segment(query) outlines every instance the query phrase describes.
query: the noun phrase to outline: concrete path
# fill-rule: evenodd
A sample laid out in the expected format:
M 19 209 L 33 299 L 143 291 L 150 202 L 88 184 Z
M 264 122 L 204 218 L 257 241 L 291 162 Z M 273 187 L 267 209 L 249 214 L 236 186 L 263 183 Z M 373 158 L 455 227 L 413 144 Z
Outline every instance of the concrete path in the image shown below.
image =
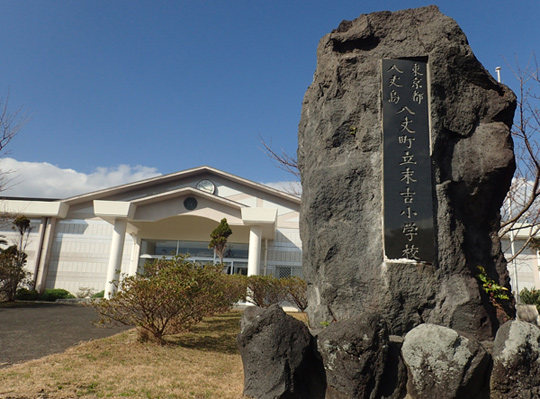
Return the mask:
M 78 305 L 51 303 L 17 303 L 8 307 L 0 307 L 0 368 L 6 367 L 12 364 L 42 357 L 50 354 L 63 352 L 70 347 L 84 341 L 106 337 L 130 328 L 126 326 L 109 328 L 95 327 L 91 322 L 100 319 L 94 308 Z

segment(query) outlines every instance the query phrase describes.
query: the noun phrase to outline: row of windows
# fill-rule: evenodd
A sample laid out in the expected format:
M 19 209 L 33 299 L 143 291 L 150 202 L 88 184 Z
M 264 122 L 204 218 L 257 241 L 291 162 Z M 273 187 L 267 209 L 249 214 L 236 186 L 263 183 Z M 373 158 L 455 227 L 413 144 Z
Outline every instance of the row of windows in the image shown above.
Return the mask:
M 167 241 L 159 240 L 142 240 L 141 245 L 141 257 L 172 256 L 179 254 L 188 254 L 192 257 L 213 258 L 214 254 L 213 249 L 208 248 L 209 242 L 183 241 L 175 241 L 171 240 Z M 248 244 L 236 243 L 228 243 L 224 256 L 225 258 L 240 259 L 247 259 L 248 255 Z

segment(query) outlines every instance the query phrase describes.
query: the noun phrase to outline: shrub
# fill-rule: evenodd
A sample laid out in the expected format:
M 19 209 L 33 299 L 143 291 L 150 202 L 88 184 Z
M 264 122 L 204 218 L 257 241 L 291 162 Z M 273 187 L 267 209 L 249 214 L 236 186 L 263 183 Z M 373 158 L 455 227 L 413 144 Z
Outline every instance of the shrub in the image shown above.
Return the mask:
M 92 295 L 91 294 L 91 298 L 95 299 L 98 298 L 102 298 L 104 297 L 104 293 L 105 291 L 103 290 L 101 291 L 96 293 Z
M 13 245 L 5 249 L 0 250 L 0 291 L 5 297 L 7 301 L 13 301 L 15 298 L 17 290 L 20 284 L 25 283 L 29 275 L 29 273 L 23 268 L 26 263 L 26 254 L 18 250 L 17 246 Z
M 284 278 L 282 283 L 288 295 L 288 300 L 292 303 L 302 312 L 304 312 L 308 305 L 307 298 L 307 283 L 301 278 L 297 276 L 290 276 L 292 277 Z
M 16 244 L 0 250 L 0 296 L 4 296 L 7 301 L 14 301 L 19 285 L 26 283 L 30 274 L 24 269 L 27 261 L 27 255 L 25 251 L 28 241 L 29 235 L 32 229 L 30 225 L 30 220 L 23 215 L 19 215 L 14 218 L 12 222 L 12 229 L 18 233 Z M 7 245 L 6 241 L 2 239 L 0 244 Z
M 207 316 L 230 309 L 239 299 L 230 287 L 237 287 L 227 275 L 223 274 L 221 265 L 201 265 L 188 261 L 184 255 L 178 255 L 173 260 L 161 259 L 145 264 L 145 273 L 132 276 L 123 276 L 120 282 L 115 281 L 116 293 L 109 299 L 94 300 L 91 305 L 99 312 L 101 319 L 99 323 L 104 324 L 116 321 L 122 324 L 139 326 L 139 339 L 143 340 L 149 338 L 162 344 L 164 335 L 175 334 L 186 330 Z
M 239 301 L 246 301 L 247 285 L 247 277 L 239 274 L 227 275 L 226 274 L 221 277 L 224 279 L 225 288 L 224 289 L 225 302 L 224 303 L 228 305 L 223 311 L 229 310 L 231 305 Z
M 247 300 L 248 301 L 260 307 L 266 308 L 272 305 L 286 300 L 288 295 L 283 283 L 282 279 L 278 279 L 272 276 L 262 276 L 254 275 L 247 278 L 248 293 Z
M 58 299 L 66 299 L 75 298 L 75 296 L 73 295 L 68 291 L 64 289 L 47 289 L 40 295 L 39 299 L 45 301 L 49 301 L 53 302 Z
M 15 299 L 20 300 L 36 301 L 39 297 L 39 293 L 38 292 L 34 290 L 30 290 L 26 288 L 19 288 L 16 293 L 15 298 Z
M 540 313 L 540 290 L 533 289 L 529 290 L 525 287 L 520 293 L 520 298 L 522 303 L 525 304 L 531 305 L 535 305 Z

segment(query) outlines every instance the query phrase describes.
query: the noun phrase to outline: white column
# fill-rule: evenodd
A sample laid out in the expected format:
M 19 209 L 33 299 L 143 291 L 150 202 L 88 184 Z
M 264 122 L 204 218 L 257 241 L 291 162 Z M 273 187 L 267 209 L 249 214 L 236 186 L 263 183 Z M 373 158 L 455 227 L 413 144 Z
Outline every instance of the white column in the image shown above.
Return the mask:
M 114 280 L 118 280 L 121 266 L 125 236 L 127 225 L 127 219 L 123 218 L 121 219 L 115 219 L 112 236 L 111 246 L 107 274 L 107 278 L 105 286 L 105 298 L 109 299 L 116 289 L 112 281 Z
M 48 218 L 46 217 L 42 217 L 40 222 L 38 234 L 39 237 L 39 241 L 35 257 L 34 268 L 32 275 L 32 279 L 31 288 L 34 289 L 36 288 L 38 279 L 38 275 L 40 267 L 41 256 L 44 244 L 46 230 L 47 232 Z
M 534 288 L 536 289 L 540 289 L 540 252 L 537 248 L 536 253 L 536 269 L 533 265 L 534 283 Z
M 133 243 L 131 259 L 129 271 L 129 275 L 132 276 L 136 275 L 138 269 L 140 252 L 140 248 L 141 240 L 138 236 L 134 235 L 132 235 Z
M 39 241 L 41 241 L 41 247 L 39 250 L 39 266 L 35 280 L 35 290 L 41 293 L 45 290 L 51 252 L 52 250 L 52 245 L 54 238 L 54 233 L 57 220 L 56 218 L 48 218 L 43 235 L 43 239 Z
M 255 275 L 259 275 L 260 265 L 261 241 L 262 233 L 262 226 L 258 225 L 251 225 L 250 228 L 249 244 L 248 261 L 248 276 Z

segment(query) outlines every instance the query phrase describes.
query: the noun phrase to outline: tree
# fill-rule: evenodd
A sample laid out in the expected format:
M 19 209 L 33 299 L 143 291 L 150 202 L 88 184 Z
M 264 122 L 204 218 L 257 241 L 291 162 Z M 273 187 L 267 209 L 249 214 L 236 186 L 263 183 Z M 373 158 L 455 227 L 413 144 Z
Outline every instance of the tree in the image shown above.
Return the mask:
M 273 150 L 271 142 L 267 142 L 259 135 L 259 139 L 263 147 L 262 149 L 265 153 L 274 163 L 277 167 L 287 172 L 293 177 L 294 181 L 289 186 L 286 191 L 291 194 L 300 197 L 301 195 L 301 189 L 298 184 L 300 180 L 300 173 L 298 168 L 298 164 L 296 156 L 292 156 L 288 154 L 282 149 L 280 153 Z
M 9 104 L 9 92 L 5 100 L 0 98 L 0 156 L 6 155 L 5 147 L 17 134 L 28 121 L 30 118 L 26 113 L 22 113 L 22 107 L 13 112 L 9 112 L 8 106 Z M 7 176 L 10 171 L 0 171 L 0 190 L 4 189 L 8 181 Z
M 272 149 L 272 142 L 268 143 L 259 135 L 259 139 L 264 148 L 263 147 L 263 151 L 273 160 L 277 167 L 291 174 L 296 180 L 300 180 L 300 171 L 299 173 L 297 158 L 288 154 L 282 149 L 280 154 Z
M 25 251 L 29 240 L 29 235 L 32 230 L 29 219 L 22 215 L 14 218 L 12 228 L 18 233 L 15 244 L 0 250 L 0 290 L 8 301 L 14 301 L 17 289 L 21 284 L 26 282 L 29 274 L 25 269 L 27 259 L 27 255 Z M 2 244 L 8 244 L 4 240 Z
M 212 231 L 210 235 L 211 236 L 211 240 L 209 244 L 209 248 L 214 250 L 220 259 L 220 263 L 223 263 L 223 259 L 228 239 L 228 238 L 232 233 L 231 229 L 227 222 L 227 218 L 223 218 L 217 228 Z

